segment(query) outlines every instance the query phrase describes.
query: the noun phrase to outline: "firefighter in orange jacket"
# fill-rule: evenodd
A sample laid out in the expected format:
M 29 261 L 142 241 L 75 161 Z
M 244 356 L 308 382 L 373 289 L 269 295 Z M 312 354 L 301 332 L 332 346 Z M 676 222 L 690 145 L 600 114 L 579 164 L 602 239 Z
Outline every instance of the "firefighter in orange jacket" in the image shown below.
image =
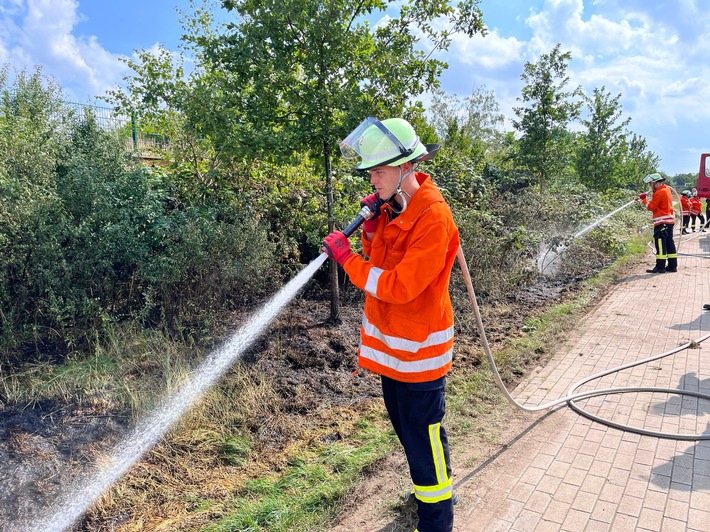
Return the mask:
M 650 201 L 644 192 L 637 197 L 652 214 L 654 227 L 654 240 L 656 252 L 656 263 L 653 269 L 645 270 L 649 273 L 677 272 L 677 252 L 673 237 L 674 222 L 675 222 L 672 198 L 670 189 L 665 183 L 665 178 L 656 172 L 644 177 L 644 182 L 649 184 L 652 191 L 652 196 Z
M 682 229 L 681 234 L 689 234 L 688 227 L 690 226 L 691 212 L 691 191 L 687 190 L 682 190 L 680 198 L 681 213 L 682 219 Z
M 407 457 L 419 519 L 417 532 L 450 532 L 453 528 L 453 497 L 448 440 L 442 422 L 445 412 L 445 376 L 451 367 L 454 329 L 453 311 L 448 291 L 451 270 L 459 247 L 459 234 L 450 210 L 442 195 L 427 174 L 415 171 L 417 162 L 432 158 L 438 149 L 436 145 L 423 146 L 410 123 L 400 118 L 382 120 L 368 118 L 340 144 L 344 157 L 360 157 L 357 169 L 368 171 L 375 192 L 362 200 L 361 204 L 370 206 L 376 215 L 363 224 L 362 241 L 363 251 L 369 260 L 351 252 L 347 238 L 338 230 L 325 238 L 323 250 L 343 267 L 351 282 L 366 293 L 358 356 L 359 366 L 380 375 L 384 401 L 393 426 Z
M 702 204 L 700 198 L 697 197 L 697 189 L 693 188 L 691 193 L 690 200 L 690 214 L 691 218 L 690 225 L 694 233 L 696 229 L 696 221 L 699 221 L 699 230 L 705 232 L 705 218 L 702 211 Z

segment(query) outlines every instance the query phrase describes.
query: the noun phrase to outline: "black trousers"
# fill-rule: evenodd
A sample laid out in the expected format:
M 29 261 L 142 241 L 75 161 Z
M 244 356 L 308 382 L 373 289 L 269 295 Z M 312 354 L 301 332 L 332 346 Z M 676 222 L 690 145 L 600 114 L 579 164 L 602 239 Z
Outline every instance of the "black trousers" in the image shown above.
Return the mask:
M 654 227 L 654 240 L 656 252 L 656 269 L 663 269 L 670 268 L 672 269 L 677 268 L 677 252 L 673 236 L 673 232 L 674 224 L 659 224 Z
M 445 411 L 445 377 L 430 382 L 418 383 L 405 383 L 381 376 L 384 402 L 394 429 L 404 449 L 407 459 L 417 504 L 419 521 L 417 528 L 417 532 L 451 532 L 453 528 L 453 513 L 451 471 L 448 442 L 445 429 L 441 424 Z

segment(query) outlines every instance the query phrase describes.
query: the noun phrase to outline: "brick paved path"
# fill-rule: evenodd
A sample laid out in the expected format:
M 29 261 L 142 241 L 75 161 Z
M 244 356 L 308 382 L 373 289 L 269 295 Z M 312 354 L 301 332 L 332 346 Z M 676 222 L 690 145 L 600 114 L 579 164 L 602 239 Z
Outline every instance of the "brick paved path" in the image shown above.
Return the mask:
M 462 500 L 456 507 L 455 532 L 497 531 L 710 531 L 710 441 L 682 441 L 656 438 L 618 430 L 589 420 L 565 406 L 532 418 L 530 428 L 499 455 L 474 472 L 457 471 L 453 482 Z M 710 333 L 710 311 L 702 311 L 703 303 L 710 303 L 710 234 L 681 241 L 678 273 L 656 275 L 644 273 L 655 262 L 650 251 L 647 264 L 630 272 L 580 325 L 556 356 L 543 368 L 526 379 L 513 393 L 518 401 L 535 406 L 566 395 L 570 385 L 600 371 L 663 352 Z M 617 422 L 656 431 L 687 434 L 710 433 L 710 402 L 688 396 L 637 392 L 594 397 L 579 402 L 580 406 Z M 584 386 L 582 390 L 626 386 L 648 386 L 692 390 L 710 394 L 710 339 L 695 349 L 687 349 L 669 357 L 614 374 Z

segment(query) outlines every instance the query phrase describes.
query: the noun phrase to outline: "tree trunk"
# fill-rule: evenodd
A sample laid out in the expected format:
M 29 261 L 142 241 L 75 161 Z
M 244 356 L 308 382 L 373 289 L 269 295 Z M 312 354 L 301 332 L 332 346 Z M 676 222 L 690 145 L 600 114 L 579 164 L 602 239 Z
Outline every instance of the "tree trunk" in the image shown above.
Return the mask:
M 324 140 L 324 145 L 323 149 L 326 180 L 327 212 L 328 224 L 328 234 L 334 230 L 333 206 L 334 202 L 331 165 L 330 149 L 327 140 Z M 329 259 L 330 305 L 330 321 L 336 323 L 339 321 L 339 311 L 340 313 L 339 303 L 338 265 L 334 259 Z

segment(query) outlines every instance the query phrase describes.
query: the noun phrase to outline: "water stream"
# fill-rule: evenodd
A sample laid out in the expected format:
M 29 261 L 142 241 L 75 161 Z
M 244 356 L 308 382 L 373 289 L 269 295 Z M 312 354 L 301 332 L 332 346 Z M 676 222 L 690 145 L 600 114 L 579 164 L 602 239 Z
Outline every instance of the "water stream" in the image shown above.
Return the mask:
M 561 256 L 565 251 L 567 246 L 563 244 L 554 245 L 542 241 L 540 245 L 537 264 L 538 270 L 542 273 L 554 274 L 560 263 Z M 635 203 L 635 200 L 632 200 L 611 212 L 601 217 L 592 223 L 580 230 L 572 236 L 572 240 L 578 238 L 594 228 L 604 221 L 625 208 Z
M 129 470 L 132 465 L 160 439 L 181 416 L 192 405 L 219 379 L 252 342 L 256 340 L 282 309 L 310 279 L 328 257 L 324 252 L 283 287 L 237 331 L 227 340 L 223 346 L 207 356 L 205 360 L 194 369 L 179 389 L 164 398 L 152 414 L 140 421 L 136 426 L 116 447 L 91 475 L 77 479 L 45 514 L 22 526 L 21 531 L 64 531 L 72 526 L 105 490 Z

